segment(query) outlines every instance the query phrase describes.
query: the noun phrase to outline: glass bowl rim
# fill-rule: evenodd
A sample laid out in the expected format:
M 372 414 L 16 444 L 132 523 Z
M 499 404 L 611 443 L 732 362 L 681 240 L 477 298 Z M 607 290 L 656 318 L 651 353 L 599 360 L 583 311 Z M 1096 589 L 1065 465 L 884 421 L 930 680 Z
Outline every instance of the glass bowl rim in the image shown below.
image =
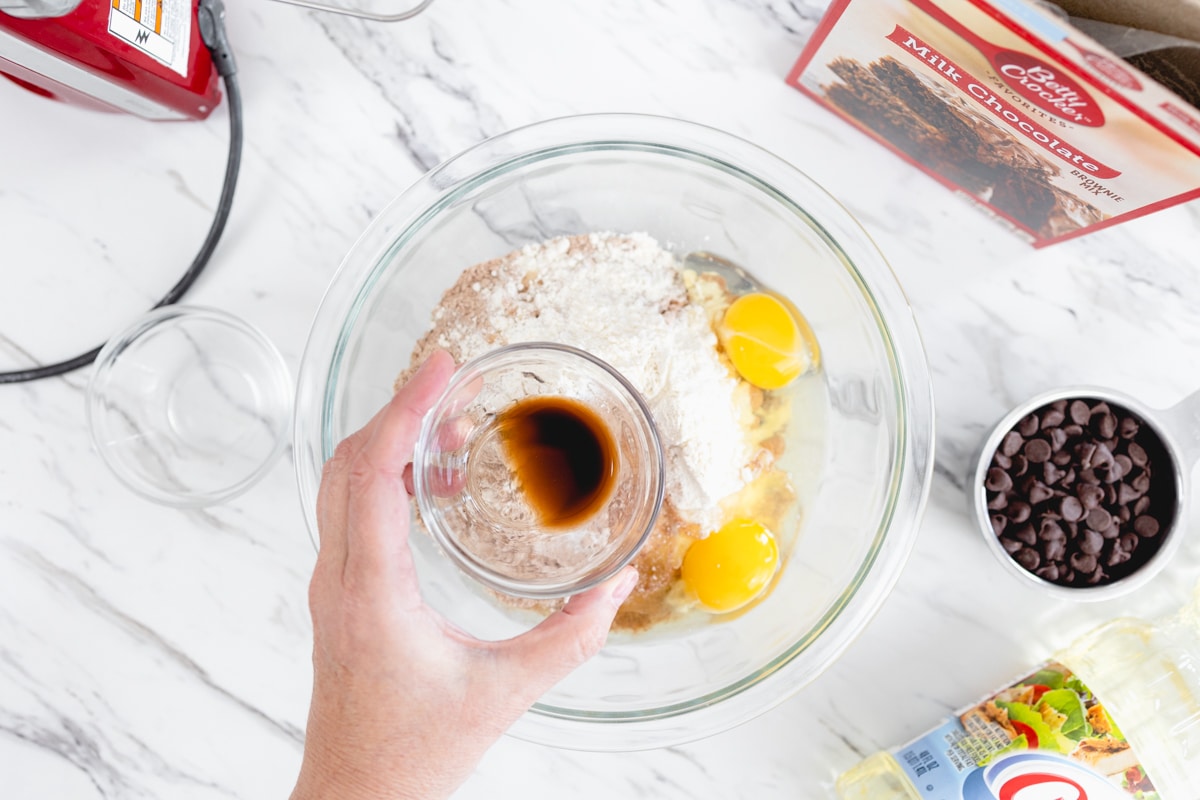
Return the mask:
M 888 497 L 868 554 L 818 625 L 785 652 L 750 675 L 707 695 L 641 712 L 612 714 L 574 711 L 539 702 L 508 731 L 515 737 L 562 748 L 596 751 L 628 751 L 688 742 L 738 725 L 783 702 L 835 661 L 865 628 L 895 584 L 915 542 L 932 480 L 934 435 L 932 383 L 923 345 L 910 305 L 892 269 L 868 234 L 844 206 L 793 164 L 738 136 L 698 123 L 646 114 L 585 114 L 540 121 L 481 141 L 429 171 L 393 200 L 360 235 L 337 270 L 316 313 L 301 362 L 297 391 L 294 437 L 298 486 L 310 537 L 316 545 L 315 497 L 322 464 L 333 453 L 332 421 L 338 369 L 359 312 L 392 255 L 452 201 L 522 166 L 580 152 L 609 151 L 651 152 L 689 160 L 736 177 L 798 214 L 836 255 L 869 304 L 888 360 L 895 399 L 895 434 Z M 822 665 L 812 668 L 797 657 L 821 638 Z M 305 423 L 314 419 L 321 421 L 315 435 Z M 722 702 L 741 695 L 739 704 Z

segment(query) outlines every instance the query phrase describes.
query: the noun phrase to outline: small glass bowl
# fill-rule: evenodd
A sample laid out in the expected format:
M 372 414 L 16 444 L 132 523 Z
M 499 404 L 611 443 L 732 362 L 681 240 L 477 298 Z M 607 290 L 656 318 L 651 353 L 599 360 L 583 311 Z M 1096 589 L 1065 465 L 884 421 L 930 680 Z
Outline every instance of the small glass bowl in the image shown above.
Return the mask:
M 281 354 L 260 331 L 226 312 L 202 307 L 170 305 L 153 311 L 112 339 L 100 351 L 87 389 L 87 420 L 92 441 L 107 465 L 123 484 L 149 500 L 176 507 L 197 507 L 223 502 L 245 491 L 264 475 L 284 449 L 290 413 L 291 382 Z
M 657 429 L 641 395 L 624 377 L 605 362 L 580 349 L 555 343 L 534 342 L 504 346 L 467 363 L 453 376 L 444 393 L 424 419 L 414 455 L 414 489 L 423 522 L 445 553 L 461 570 L 490 589 L 512 596 L 536 599 L 559 598 L 579 593 L 611 577 L 631 560 L 652 531 L 664 497 L 664 461 Z M 517 403 L 531 397 L 564 398 L 578 402 L 596 414 L 615 443 L 611 487 L 592 513 L 565 528 L 548 529 L 530 503 L 511 465 L 497 419 Z

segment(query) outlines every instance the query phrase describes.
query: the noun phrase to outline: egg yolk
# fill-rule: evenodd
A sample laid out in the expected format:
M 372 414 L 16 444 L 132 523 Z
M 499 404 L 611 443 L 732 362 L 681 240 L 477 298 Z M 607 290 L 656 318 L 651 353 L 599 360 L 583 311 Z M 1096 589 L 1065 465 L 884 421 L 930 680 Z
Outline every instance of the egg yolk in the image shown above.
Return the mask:
M 684 583 L 691 593 L 709 610 L 717 612 L 732 611 L 744 606 L 764 592 L 777 570 L 779 558 L 776 540 L 772 533 L 759 523 L 742 519 L 729 522 L 706 538 L 697 540 L 690 545 L 684 557 L 681 570 Z
M 794 380 L 818 360 L 815 338 L 803 316 L 782 299 L 770 294 L 758 292 L 739 296 L 727 309 L 717 332 L 723 347 L 738 373 L 749 383 L 766 390 L 781 389 Z

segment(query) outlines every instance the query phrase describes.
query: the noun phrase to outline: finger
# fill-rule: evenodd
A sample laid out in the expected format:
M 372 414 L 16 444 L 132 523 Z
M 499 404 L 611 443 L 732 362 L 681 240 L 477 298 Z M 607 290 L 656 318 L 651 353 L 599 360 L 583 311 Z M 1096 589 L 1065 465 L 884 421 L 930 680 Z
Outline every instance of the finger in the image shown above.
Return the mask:
M 349 503 L 347 516 L 346 579 L 357 582 L 400 581 L 415 594 L 415 582 L 407 579 L 411 570 L 411 555 L 407 548 L 409 505 L 403 477 L 419 433 L 422 419 L 444 389 L 455 367 L 448 353 L 438 350 L 431 355 L 407 384 L 402 387 L 383 411 L 368 439 L 356 456 L 349 472 Z
M 344 564 L 346 552 L 346 524 L 349 472 L 354 459 L 382 415 L 383 408 L 361 428 L 339 443 L 332 456 L 324 465 L 316 502 L 319 548 L 318 557 Z M 340 565 L 336 573 L 341 572 Z
M 346 518 L 348 507 L 348 486 L 350 469 L 356 457 L 370 437 L 389 406 L 383 405 L 366 424 L 339 443 L 332 456 L 324 465 L 316 503 L 319 549 L 318 557 L 338 562 L 337 574 L 341 574 L 346 555 Z
M 469 416 L 457 415 L 446 420 L 438 428 L 433 437 L 438 451 L 452 451 L 461 448 L 474 428 L 474 423 Z M 452 496 L 462 489 L 466 479 L 459 471 L 447 467 L 435 470 L 427 476 L 431 482 L 431 491 L 435 496 L 444 497 Z M 407 493 L 411 496 L 415 494 L 415 488 L 412 461 L 404 467 L 403 478 Z
M 522 687 L 524 705 L 528 706 L 580 665 L 596 654 L 604 644 L 617 610 L 637 583 L 638 573 L 631 565 L 607 581 L 582 594 L 572 597 L 560 610 L 548 617 L 532 630 L 499 645 L 497 654 L 507 672 L 506 685 Z

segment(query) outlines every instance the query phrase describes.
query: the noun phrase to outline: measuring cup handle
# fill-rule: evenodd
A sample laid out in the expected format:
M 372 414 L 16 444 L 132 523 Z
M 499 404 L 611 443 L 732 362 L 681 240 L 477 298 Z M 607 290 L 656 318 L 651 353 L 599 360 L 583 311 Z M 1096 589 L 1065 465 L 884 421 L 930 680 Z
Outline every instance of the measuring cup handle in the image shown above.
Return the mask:
M 1161 415 L 1171 434 L 1176 438 L 1184 464 L 1190 468 L 1200 463 L 1200 391 L 1195 391 L 1175 405 L 1163 411 Z

